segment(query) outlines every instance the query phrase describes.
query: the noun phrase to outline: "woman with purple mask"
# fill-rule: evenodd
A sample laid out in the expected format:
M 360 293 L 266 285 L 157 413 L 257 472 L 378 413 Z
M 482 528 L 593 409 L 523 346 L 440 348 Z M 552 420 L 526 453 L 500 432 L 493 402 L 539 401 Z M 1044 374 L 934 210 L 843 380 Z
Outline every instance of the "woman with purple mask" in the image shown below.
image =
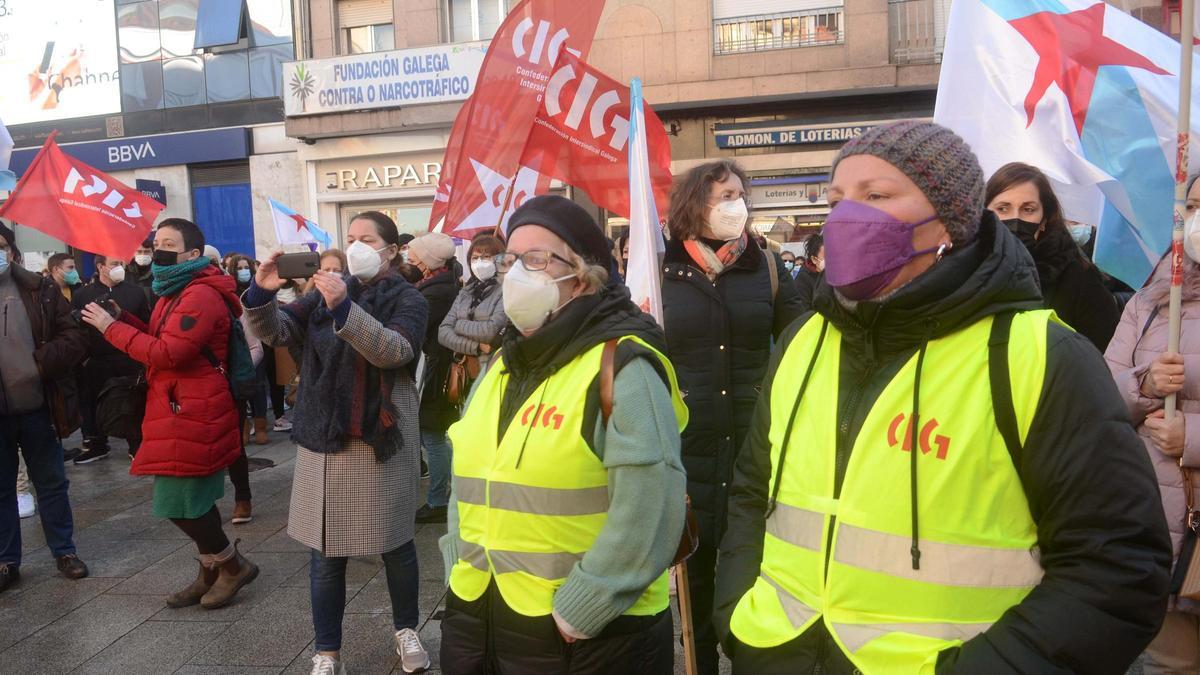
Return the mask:
M 715 621 L 736 673 L 1017 672 L 1123 673 L 1156 634 L 1165 606 L 1171 550 L 1153 471 L 1095 347 L 1042 307 L 1034 265 L 1018 239 L 984 207 L 984 175 L 971 149 L 951 131 L 930 122 L 904 121 L 874 128 L 844 146 L 833 162 L 825 236 L 826 273 L 815 289 L 814 313 L 790 326 L 775 348 L 746 443 L 738 456 L 717 573 Z

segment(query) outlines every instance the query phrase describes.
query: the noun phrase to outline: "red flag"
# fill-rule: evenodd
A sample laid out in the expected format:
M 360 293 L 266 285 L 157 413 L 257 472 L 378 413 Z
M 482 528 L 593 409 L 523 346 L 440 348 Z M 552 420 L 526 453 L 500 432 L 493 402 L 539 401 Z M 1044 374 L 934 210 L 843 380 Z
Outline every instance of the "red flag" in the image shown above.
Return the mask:
M 530 135 L 522 161 L 524 165 L 539 159 L 541 172 L 584 190 L 597 205 L 626 217 L 630 215 L 629 186 L 629 129 L 630 89 L 571 54 L 562 52 L 547 85 L 547 91 Z M 667 133 L 660 119 L 647 107 L 645 127 L 651 181 L 660 220 L 666 217 L 672 178 L 670 171 L 671 151 Z
M 64 153 L 55 142 L 53 132 L 25 172 L 9 199 L 0 209 L 0 216 L 40 231 L 79 249 L 103 255 L 124 258 L 130 256 L 147 236 L 164 205 L 119 182 L 110 176 Z
M 462 125 L 449 142 L 439 190 L 448 192 L 443 232 L 465 238 L 478 231 L 492 229 L 527 197 L 548 190 L 549 180 L 532 167 L 518 165 L 551 70 L 563 50 L 583 57 L 590 49 L 605 0 L 522 0 L 508 15 L 491 42 L 479 74 L 476 89 L 467 105 Z
M 429 225 L 429 231 L 441 231 L 442 222 L 446 214 L 452 189 L 451 177 L 454 173 L 461 148 L 466 123 L 475 97 L 471 96 L 463 104 L 455 118 L 448 141 L 443 161 L 438 185 L 435 191 L 433 205 L 430 216 Z

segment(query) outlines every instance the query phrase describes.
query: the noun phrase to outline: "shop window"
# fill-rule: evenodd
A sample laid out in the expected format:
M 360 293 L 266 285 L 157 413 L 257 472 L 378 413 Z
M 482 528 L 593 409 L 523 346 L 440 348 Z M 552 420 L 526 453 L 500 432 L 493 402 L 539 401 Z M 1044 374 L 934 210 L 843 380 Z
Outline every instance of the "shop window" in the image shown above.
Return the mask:
M 194 48 L 198 50 L 237 44 L 239 40 L 247 36 L 245 19 L 246 11 L 244 0 L 205 0 L 199 5 L 195 33 Z
M 164 96 L 162 63 L 158 60 L 132 64 L 121 64 L 120 69 L 120 79 L 122 98 L 122 110 L 127 113 L 164 108 Z
M 205 104 L 207 100 L 205 81 L 204 62 L 201 56 L 191 56 L 163 61 L 163 74 L 164 98 L 165 107 L 171 108 Z
M 217 103 L 250 99 L 250 87 L 248 61 L 248 53 L 244 51 L 229 53 L 205 55 L 205 77 L 208 103 Z
M 199 0 L 159 0 L 159 12 L 160 38 L 164 59 L 182 56 L 188 56 L 196 53 L 194 46 Z
M 395 48 L 394 37 L 394 25 L 389 23 L 343 29 L 343 43 L 346 47 L 347 53 L 356 54 L 390 50 Z
M 445 0 L 445 14 L 447 22 L 447 34 L 450 42 L 464 42 L 490 39 L 499 27 L 508 11 L 506 0 Z
M 250 96 L 255 99 L 264 98 L 281 97 L 283 93 L 282 74 L 282 63 L 295 59 L 293 43 L 258 48 L 251 50 L 249 58 Z
M 161 59 L 161 49 L 159 33 L 159 9 L 157 0 L 144 0 L 140 2 L 123 5 L 118 8 L 118 39 L 120 47 L 120 63 L 137 63 Z

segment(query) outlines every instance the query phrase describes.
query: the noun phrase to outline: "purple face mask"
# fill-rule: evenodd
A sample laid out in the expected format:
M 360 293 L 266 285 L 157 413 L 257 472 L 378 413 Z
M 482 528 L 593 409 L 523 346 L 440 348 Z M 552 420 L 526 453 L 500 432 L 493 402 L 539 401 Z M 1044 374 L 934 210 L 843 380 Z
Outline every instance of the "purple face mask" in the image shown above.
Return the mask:
M 919 251 L 913 250 L 912 237 L 915 228 L 938 219 L 936 215 L 915 224 L 901 221 L 881 210 L 860 202 L 843 199 L 830 213 L 823 228 L 827 282 L 850 300 L 861 301 L 875 297 L 894 280 L 903 265 L 915 257 L 937 250 L 937 247 Z

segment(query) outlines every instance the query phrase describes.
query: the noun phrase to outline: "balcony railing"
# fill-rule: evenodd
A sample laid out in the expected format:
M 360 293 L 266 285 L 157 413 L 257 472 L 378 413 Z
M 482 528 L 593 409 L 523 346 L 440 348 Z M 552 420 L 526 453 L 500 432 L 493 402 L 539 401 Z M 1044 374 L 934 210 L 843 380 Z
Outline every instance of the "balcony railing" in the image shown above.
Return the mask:
M 774 14 L 746 16 L 714 20 L 714 54 L 725 54 L 838 44 L 844 41 L 843 12 L 840 6 L 820 9 Z
M 928 63 L 941 63 L 945 44 L 946 27 L 948 22 L 951 0 L 889 0 L 890 58 L 892 63 L 901 64 Z

